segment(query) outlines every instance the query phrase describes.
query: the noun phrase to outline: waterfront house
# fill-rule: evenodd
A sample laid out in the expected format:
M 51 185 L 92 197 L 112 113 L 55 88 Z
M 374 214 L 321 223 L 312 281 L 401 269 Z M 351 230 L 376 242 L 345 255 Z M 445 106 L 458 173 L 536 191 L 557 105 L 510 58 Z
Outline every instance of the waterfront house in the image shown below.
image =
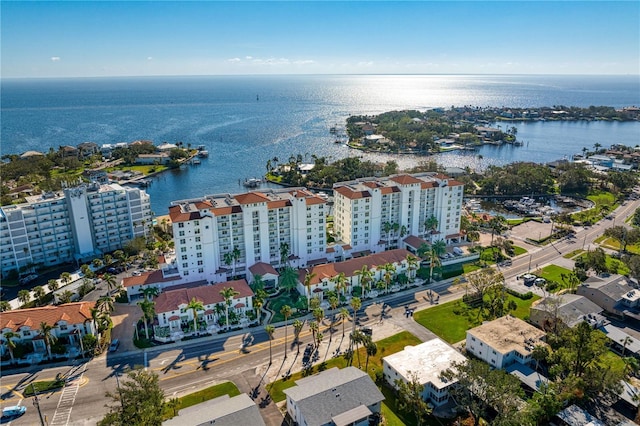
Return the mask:
M 162 165 L 169 163 L 171 160 L 169 153 L 165 152 L 159 152 L 161 153 L 145 154 L 139 154 L 136 159 L 136 164 L 140 164 L 153 165 L 153 164 Z
M 77 145 L 78 152 L 80 157 L 85 158 L 86 158 L 99 153 L 100 152 L 100 148 L 96 143 L 92 142 L 84 142 Z
M 368 374 L 352 366 L 341 369 L 335 367 L 317 374 L 297 380 L 295 386 L 284 390 L 286 397 L 286 409 L 294 424 L 312 426 L 346 425 L 365 426 L 369 425 L 370 419 L 373 415 L 380 413 L 381 403 L 385 398 Z
M 423 387 L 422 398 L 436 407 L 446 404 L 449 399 L 449 389 L 458 382 L 454 380 L 449 381 L 440 377 L 441 373 L 450 368 L 453 362 L 462 363 L 467 359 L 461 353 L 439 338 L 436 338 L 415 346 L 407 346 L 404 350 L 383 358 L 383 372 L 385 381 L 392 387 L 397 389 L 396 380 L 401 380 L 407 383 L 412 381 L 414 376 Z

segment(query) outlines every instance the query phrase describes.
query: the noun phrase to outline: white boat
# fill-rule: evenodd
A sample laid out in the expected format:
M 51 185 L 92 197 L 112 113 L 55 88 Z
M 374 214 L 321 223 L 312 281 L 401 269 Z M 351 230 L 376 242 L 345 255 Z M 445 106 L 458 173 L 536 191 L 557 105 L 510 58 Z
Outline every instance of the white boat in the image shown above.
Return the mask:
M 255 188 L 259 186 L 262 182 L 262 180 L 257 178 L 249 178 L 251 179 L 246 179 L 243 184 L 246 187 L 251 188 Z
M 199 150 L 198 156 L 202 158 L 204 158 L 208 157 L 209 154 L 207 150 L 201 150 L 200 152 Z

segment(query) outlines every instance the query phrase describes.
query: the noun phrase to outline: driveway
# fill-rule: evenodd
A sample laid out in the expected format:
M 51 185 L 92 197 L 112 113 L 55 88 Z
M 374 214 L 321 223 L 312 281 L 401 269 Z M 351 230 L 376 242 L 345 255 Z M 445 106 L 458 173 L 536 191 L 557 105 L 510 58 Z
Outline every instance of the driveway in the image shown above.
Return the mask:
M 130 304 L 116 303 L 114 311 L 111 316 L 113 323 L 113 328 L 111 332 L 112 339 L 116 338 L 120 340 L 120 351 L 129 351 L 137 349 L 133 343 L 134 331 L 134 327 L 136 323 L 142 315 L 141 309 L 135 304 Z

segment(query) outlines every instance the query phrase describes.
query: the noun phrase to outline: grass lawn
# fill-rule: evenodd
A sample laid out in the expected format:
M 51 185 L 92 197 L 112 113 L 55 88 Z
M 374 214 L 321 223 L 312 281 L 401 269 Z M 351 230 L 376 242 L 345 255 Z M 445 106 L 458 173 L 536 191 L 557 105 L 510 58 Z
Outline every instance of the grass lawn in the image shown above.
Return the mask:
M 195 405 L 205 401 L 213 399 L 223 395 L 228 395 L 231 397 L 239 395 L 241 393 L 233 382 L 225 382 L 220 384 L 189 394 L 179 399 L 178 405 L 175 409 L 176 414 L 181 409 Z M 175 415 L 171 407 L 165 406 L 164 411 L 164 419 L 166 420 L 171 418 Z
M 527 253 L 527 250 L 521 247 L 517 246 L 513 246 L 514 254 L 516 256 Z
M 421 341 L 409 332 L 404 331 L 376 342 L 378 349 L 377 354 L 369 358 L 368 373 L 375 381 L 376 371 L 382 371 L 382 359 L 383 357 L 403 350 L 406 345 L 418 345 Z M 295 381 L 307 375 L 312 374 L 335 367 L 342 368 L 347 366 L 346 360 L 341 356 L 313 366 L 310 372 L 303 371 L 292 374 L 289 378 L 279 380 L 268 385 L 269 392 L 274 402 L 279 402 L 285 400 L 284 390 L 291 387 L 295 386 Z M 364 367 L 366 360 L 366 349 L 360 348 L 354 355 L 352 365 L 358 367 L 358 354 L 359 352 L 361 366 Z
M 584 222 L 587 221 L 593 223 L 597 222 L 601 218 L 603 213 L 613 211 L 617 206 L 615 195 L 607 192 L 596 192 L 598 193 L 593 193 L 587 196 L 587 199 L 594 202 L 595 206 L 591 209 L 586 211 L 576 213 L 572 215 L 574 221 Z
M 606 259 L 606 265 L 609 272 L 622 275 L 629 275 L 630 271 L 629 267 L 620 260 L 614 258 L 607 254 Z
M 452 344 L 456 343 L 465 339 L 467 330 L 476 326 L 478 321 L 477 317 L 478 309 L 469 309 L 461 300 L 457 300 L 416 312 L 414 316 L 415 321 L 427 328 L 444 340 Z M 517 317 L 522 319 L 529 315 L 529 309 L 532 303 L 540 297 L 535 295 L 526 301 L 509 294 L 508 298 L 515 301 L 518 307 L 512 314 Z
M 576 257 L 584 253 L 584 250 L 580 249 L 578 249 L 563 255 L 564 258 L 571 259 Z
M 547 265 L 539 271 L 538 275 L 548 281 L 554 281 L 558 283 L 562 287 L 566 286 L 561 276 L 563 274 L 570 274 L 572 271 L 566 268 L 555 265 Z
M 620 243 L 616 239 L 612 238 L 608 238 L 604 236 L 600 236 L 594 241 L 602 246 L 616 251 L 620 251 Z M 632 245 L 628 244 L 626 247 L 626 252 L 633 254 L 640 254 L 640 246 L 636 245 Z

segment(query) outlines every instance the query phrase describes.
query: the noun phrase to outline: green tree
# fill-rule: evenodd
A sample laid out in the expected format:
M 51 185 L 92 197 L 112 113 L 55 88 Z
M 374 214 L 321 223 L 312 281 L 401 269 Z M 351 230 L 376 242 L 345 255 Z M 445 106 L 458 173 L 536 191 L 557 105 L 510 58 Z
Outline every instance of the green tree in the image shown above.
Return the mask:
M 50 325 L 45 322 L 40 322 L 39 333 L 41 337 L 42 337 L 45 343 L 46 349 L 48 354 L 48 358 L 50 359 L 52 358 L 51 347 L 52 343 L 58 340 L 57 339 L 53 332 L 54 327 Z
M 108 291 L 111 295 L 112 290 L 115 289 L 116 285 L 116 277 L 108 273 L 104 273 L 106 274 L 103 274 L 102 278 L 106 284 L 108 289 Z M 157 293 L 156 295 L 153 296 L 157 296 Z
M 37 302 L 37 304 L 41 304 L 42 300 L 46 293 L 44 288 L 41 286 L 37 286 L 32 289 L 35 298 Z
M 192 311 L 193 319 L 194 332 L 198 331 L 197 319 L 198 319 L 197 311 L 203 311 L 204 309 L 204 305 L 201 301 L 197 300 L 194 296 L 192 298 L 188 304 L 187 303 L 186 309 L 190 309 Z M 228 323 L 228 317 L 227 319 L 227 325 Z
M 63 304 L 70 303 L 74 295 L 74 293 L 73 292 L 69 290 L 64 290 L 59 296 L 59 300 L 61 304 Z
M 229 318 L 229 308 L 231 304 L 234 297 L 241 294 L 231 287 L 226 287 L 219 291 L 224 300 L 225 304 L 225 312 L 226 328 L 228 331 L 230 327 Z
M 339 315 L 341 319 L 342 323 L 342 335 L 344 338 L 345 332 L 345 325 L 349 317 L 349 313 L 347 309 L 348 308 L 342 307 L 344 308 L 341 308 Z
M 65 285 L 71 282 L 71 274 L 68 272 L 62 272 L 60 276 L 60 281 Z
M 272 325 L 266 325 L 265 327 L 265 331 L 267 334 L 269 342 L 269 365 L 273 364 L 272 363 L 272 345 L 273 335 L 275 331 L 275 327 Z
M 58 280 L 54 279 L 49 279 L 51 280 L 48 280 L 47 286 L 50 292 L 54 292 L 58 289 L 59 285 Z
M 11 331 L 8 331 L 3 334 L 4 337 L 6 342 L 7 348 L 8 348 L 11 360 L 11 364 L 15 364 L 14 351 L 16 347 L 16 343 L 12 339 L 20 337 L 18 334 Z
M 304 280 L 304 285 L 306 290 L 307 296 L 307 300 L 308 304 L 309 304 L 311 297 L 311 287 L 313 278 L 315 278 L 316 274 L 314 273 L 310 273 L 307 269 Z
M 11 306 L 9 302 L 5 300 L 0 300 L 0 312 L 6 312 L 11 310 Z
M 158 287 L 150 286 L 145 286 L 147 287 L 143 287 L 140 291 L 143 295 L 146 301 L 147 300 L 152 300 L 153 297 L 157 297 L 160 293 L 160 291 Z
M 142 311 L 143 317 L 142 317 L 145 329 L 145 336 L 147 340 L 149 339 L 148 322 L 154 318 L 155 312 L 155 308 L 154 310 L 155 303 L 151 301 L 145 299 L 137 304 Z
M 117 392 L 109 392 L 105 394 L 111 401 L 113 405 L 109 406 L 109 413 L 97 424 L 101 426 L 120 426 L 125 425 L 158 426 L 162 425 L 165 400 L 164 391 L 160 388 L 158 375 L 154 372 L 138 368 L 127 373 L 127 380 L 122 381 Z
M 280 311 L 281 315 L 283 315 L 285 322 L 285 330 L 284 351 L 284 357 L 286 360 L 287 356 L 287 334 L 288 324 L 287 322 L 292 313 L 292 308 L 288 305 L 283 305 Z
M 355 331 L 355 327 L 357 319 L 357 313 L 360 308 L 361 308 L 362 304 L 361 299 L 357 297 L 352 297 L 349 303 L 353 311 L 352 333 L 352 335 Z
M 301 332 L 304 325 L 304 324 L 305 323 L 298 319 L 295 319 L 292 324 L 294 329 L 294 344 L 296 344 L 297 348 L 297 353 L 299 353 L 300 342 L 299 341 L 299 336 Z
M 291 267 L 286 266 L 280 275 L 280 287 L 286 290 L 290 293 L 296 291 L 298 280 L 298 275 L 295 269 Z
M 432 244 L 429 254 L 430 264 L 429 283 L 431 283 L 433 278 L 433 274 L 434 268 L 441 266 L 440 256 L 446 252 L 446 243 L 442 240 L 438 240 Z
M 347 285 L 347 279 L 346 275 L 342 272 L 330 279 L 334 284 L 334 288 L 338 295 L 344 295 L 346 291 Z
M 394 383 L 398 393 L 398 401 L 400 409 L 413 413 L 416 418 L 416 424 L 420 426 L 427 416 L 431 414 L 432 410 L 422 396 L 424 385 L 420 383 L 418 375 L 409 371 L 409 375 L 411 380 L 407 382 L 402 379 L 396 379 Z
M 23 305 L 29 303 L 31 300 L 31 294 L 29 290 L 23 289 L 18 292 L 17 297 L 18 299 Z

